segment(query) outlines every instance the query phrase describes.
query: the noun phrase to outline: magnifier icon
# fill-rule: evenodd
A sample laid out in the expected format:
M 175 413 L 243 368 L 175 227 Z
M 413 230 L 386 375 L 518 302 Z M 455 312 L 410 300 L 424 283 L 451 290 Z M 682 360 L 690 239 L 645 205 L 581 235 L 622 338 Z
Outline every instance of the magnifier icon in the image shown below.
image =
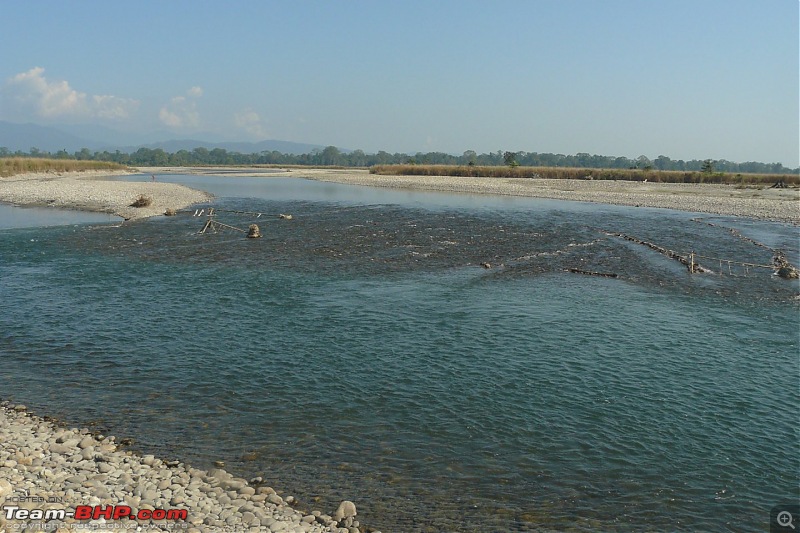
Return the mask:
M 795 526 L 793 524 L 793 517 L 791 513 L 787 511 L 781 511 L 777 516 L 777 522 L 780 527 L 789 527 L 793 530 L 795 530 Z

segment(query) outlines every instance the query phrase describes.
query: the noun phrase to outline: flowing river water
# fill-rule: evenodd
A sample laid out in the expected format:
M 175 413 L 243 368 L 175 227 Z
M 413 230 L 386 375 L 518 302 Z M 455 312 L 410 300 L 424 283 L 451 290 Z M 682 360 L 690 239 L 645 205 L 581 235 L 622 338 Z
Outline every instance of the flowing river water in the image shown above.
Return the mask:
M 298 498 L 300 506 L 331 512 L 342 499 L 355 500 L 362 523 L 389 532 L 444 531 L 765 530 L 771 506 L 800 497 L 798 350 L 798 282 L 778 278 L 770 269 L 738 267 L 701 259 L 717 273 L 690 275 L 684 266 L 652 249 L 613 235 L 618 232 L 677 251 L 768 266 L 776 248 L 798 264 L 797 228 L 781 224 L 669 211 L 541 200 L 383 190 L 282 178 L 170 176 L 164 178 L 213 191 L 220 221 L 240 228 L 258 222 L 265 237 L 252 240 L 233 230 L 198 235 L 205 219 L 188 214 L 119 225 L 82 215 L 54 221 L 27 210 L 31 228 L 0 207 L 0 395 L 76 424 L 136 439 L 134 448 L 206 467 L 221 459 L 238 476 L 264 476 L 265 482 Z

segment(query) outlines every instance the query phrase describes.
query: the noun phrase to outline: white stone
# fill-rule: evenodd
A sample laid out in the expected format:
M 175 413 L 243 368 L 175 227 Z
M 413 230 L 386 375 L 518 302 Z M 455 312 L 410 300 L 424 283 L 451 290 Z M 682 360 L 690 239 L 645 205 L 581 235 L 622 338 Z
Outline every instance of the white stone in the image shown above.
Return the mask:
M 337 522 L 345 518 L 349 518 L 353 517 L 357 515 L 356 507 L 354 503 L 346 500 L 341 502 L 333 517 Z

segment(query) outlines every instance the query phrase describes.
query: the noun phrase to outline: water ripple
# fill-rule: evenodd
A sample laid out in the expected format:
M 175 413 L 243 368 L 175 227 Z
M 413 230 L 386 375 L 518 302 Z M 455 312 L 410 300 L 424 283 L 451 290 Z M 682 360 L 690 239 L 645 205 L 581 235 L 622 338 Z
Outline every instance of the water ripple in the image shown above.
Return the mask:
M 6 395 L 83 424 L 95 422 L 119 435 L 136 435 L 141 448 L 206 466 L 221 458 L 241 475 L 260 475 L 312 506 L 333 509 L 344 494 L 357 502 L 365 523 L 393 531 L 500 531 L 682 529 L 760 529 L 771 506 L 798 487 L 796 409 L 800 402 L 797 386 L 796 286 L 759 273 L 747 278 L 689 276 L 682 266 L 648 250 L 600 235 L 594 227 L 610 228 L 664 244 L 762 260 L 758 249 L 724 231 L 652 213 L 608 216 L 554 211 L 517 213 L 346 206 L 298 202 L 280 209 L 298 213 L 292 223 L 264 222 L 265 238 L 253 242 L 235 235 L 196 235 L 196 218 L 145 222 L 108 230 L 61 228 L 42 234 L 20 229 L 0 235 L 0 374 Z M 587 277 L 563 272 L 572 267 L 620 273 L 617 279 Z M 229 206 L 268 211 L 276 206 L 267 201 L 231 200 Z M 771 225 L 749 229 L 770 235 L 784 231 Z M 770 241 L 790 243 L 779 234 Z

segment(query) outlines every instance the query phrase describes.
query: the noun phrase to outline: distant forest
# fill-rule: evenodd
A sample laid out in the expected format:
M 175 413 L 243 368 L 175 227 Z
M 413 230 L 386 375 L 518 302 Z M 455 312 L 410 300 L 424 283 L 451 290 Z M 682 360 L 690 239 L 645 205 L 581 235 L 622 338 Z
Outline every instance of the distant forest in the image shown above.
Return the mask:
M 547 153 L 498 151 L 480 154 L 470 150 L 459 156 L 438 152 L 409 154 L 380 151 L 375 154 L 368 154 L 361 150 L 342 151 L 332 145 L 320 150 L 316 150 L 303 154 L 290 154 L 273 151 L 245 154 L 218 148 L 209 150 L 202 147 L 170 153 L 160 149 L 141 148 L 132 153 L 82 150 L 71 154 L 64 150 L 53 153 L 31 148 L 28 154 L 20 151 L 12 152 L 0 146 L 0 157 L 41 157 L 46 158 L 106 161 L 132 166 L 250 165 L 289 165 L 312 166 L 363 167 L 397 164 L 501 166 L 564 167 L 690 171 L 707 171 L 711 166 L 715 172 L 771 174 L 800 174 L 800 168 L 786 168 L 780 163 L 743 162 L 739 163 L 723 160 L 674 160 L 662 155 L 652 160 L 642 155 L 635 159 L 581 153 L 569 155 Z

